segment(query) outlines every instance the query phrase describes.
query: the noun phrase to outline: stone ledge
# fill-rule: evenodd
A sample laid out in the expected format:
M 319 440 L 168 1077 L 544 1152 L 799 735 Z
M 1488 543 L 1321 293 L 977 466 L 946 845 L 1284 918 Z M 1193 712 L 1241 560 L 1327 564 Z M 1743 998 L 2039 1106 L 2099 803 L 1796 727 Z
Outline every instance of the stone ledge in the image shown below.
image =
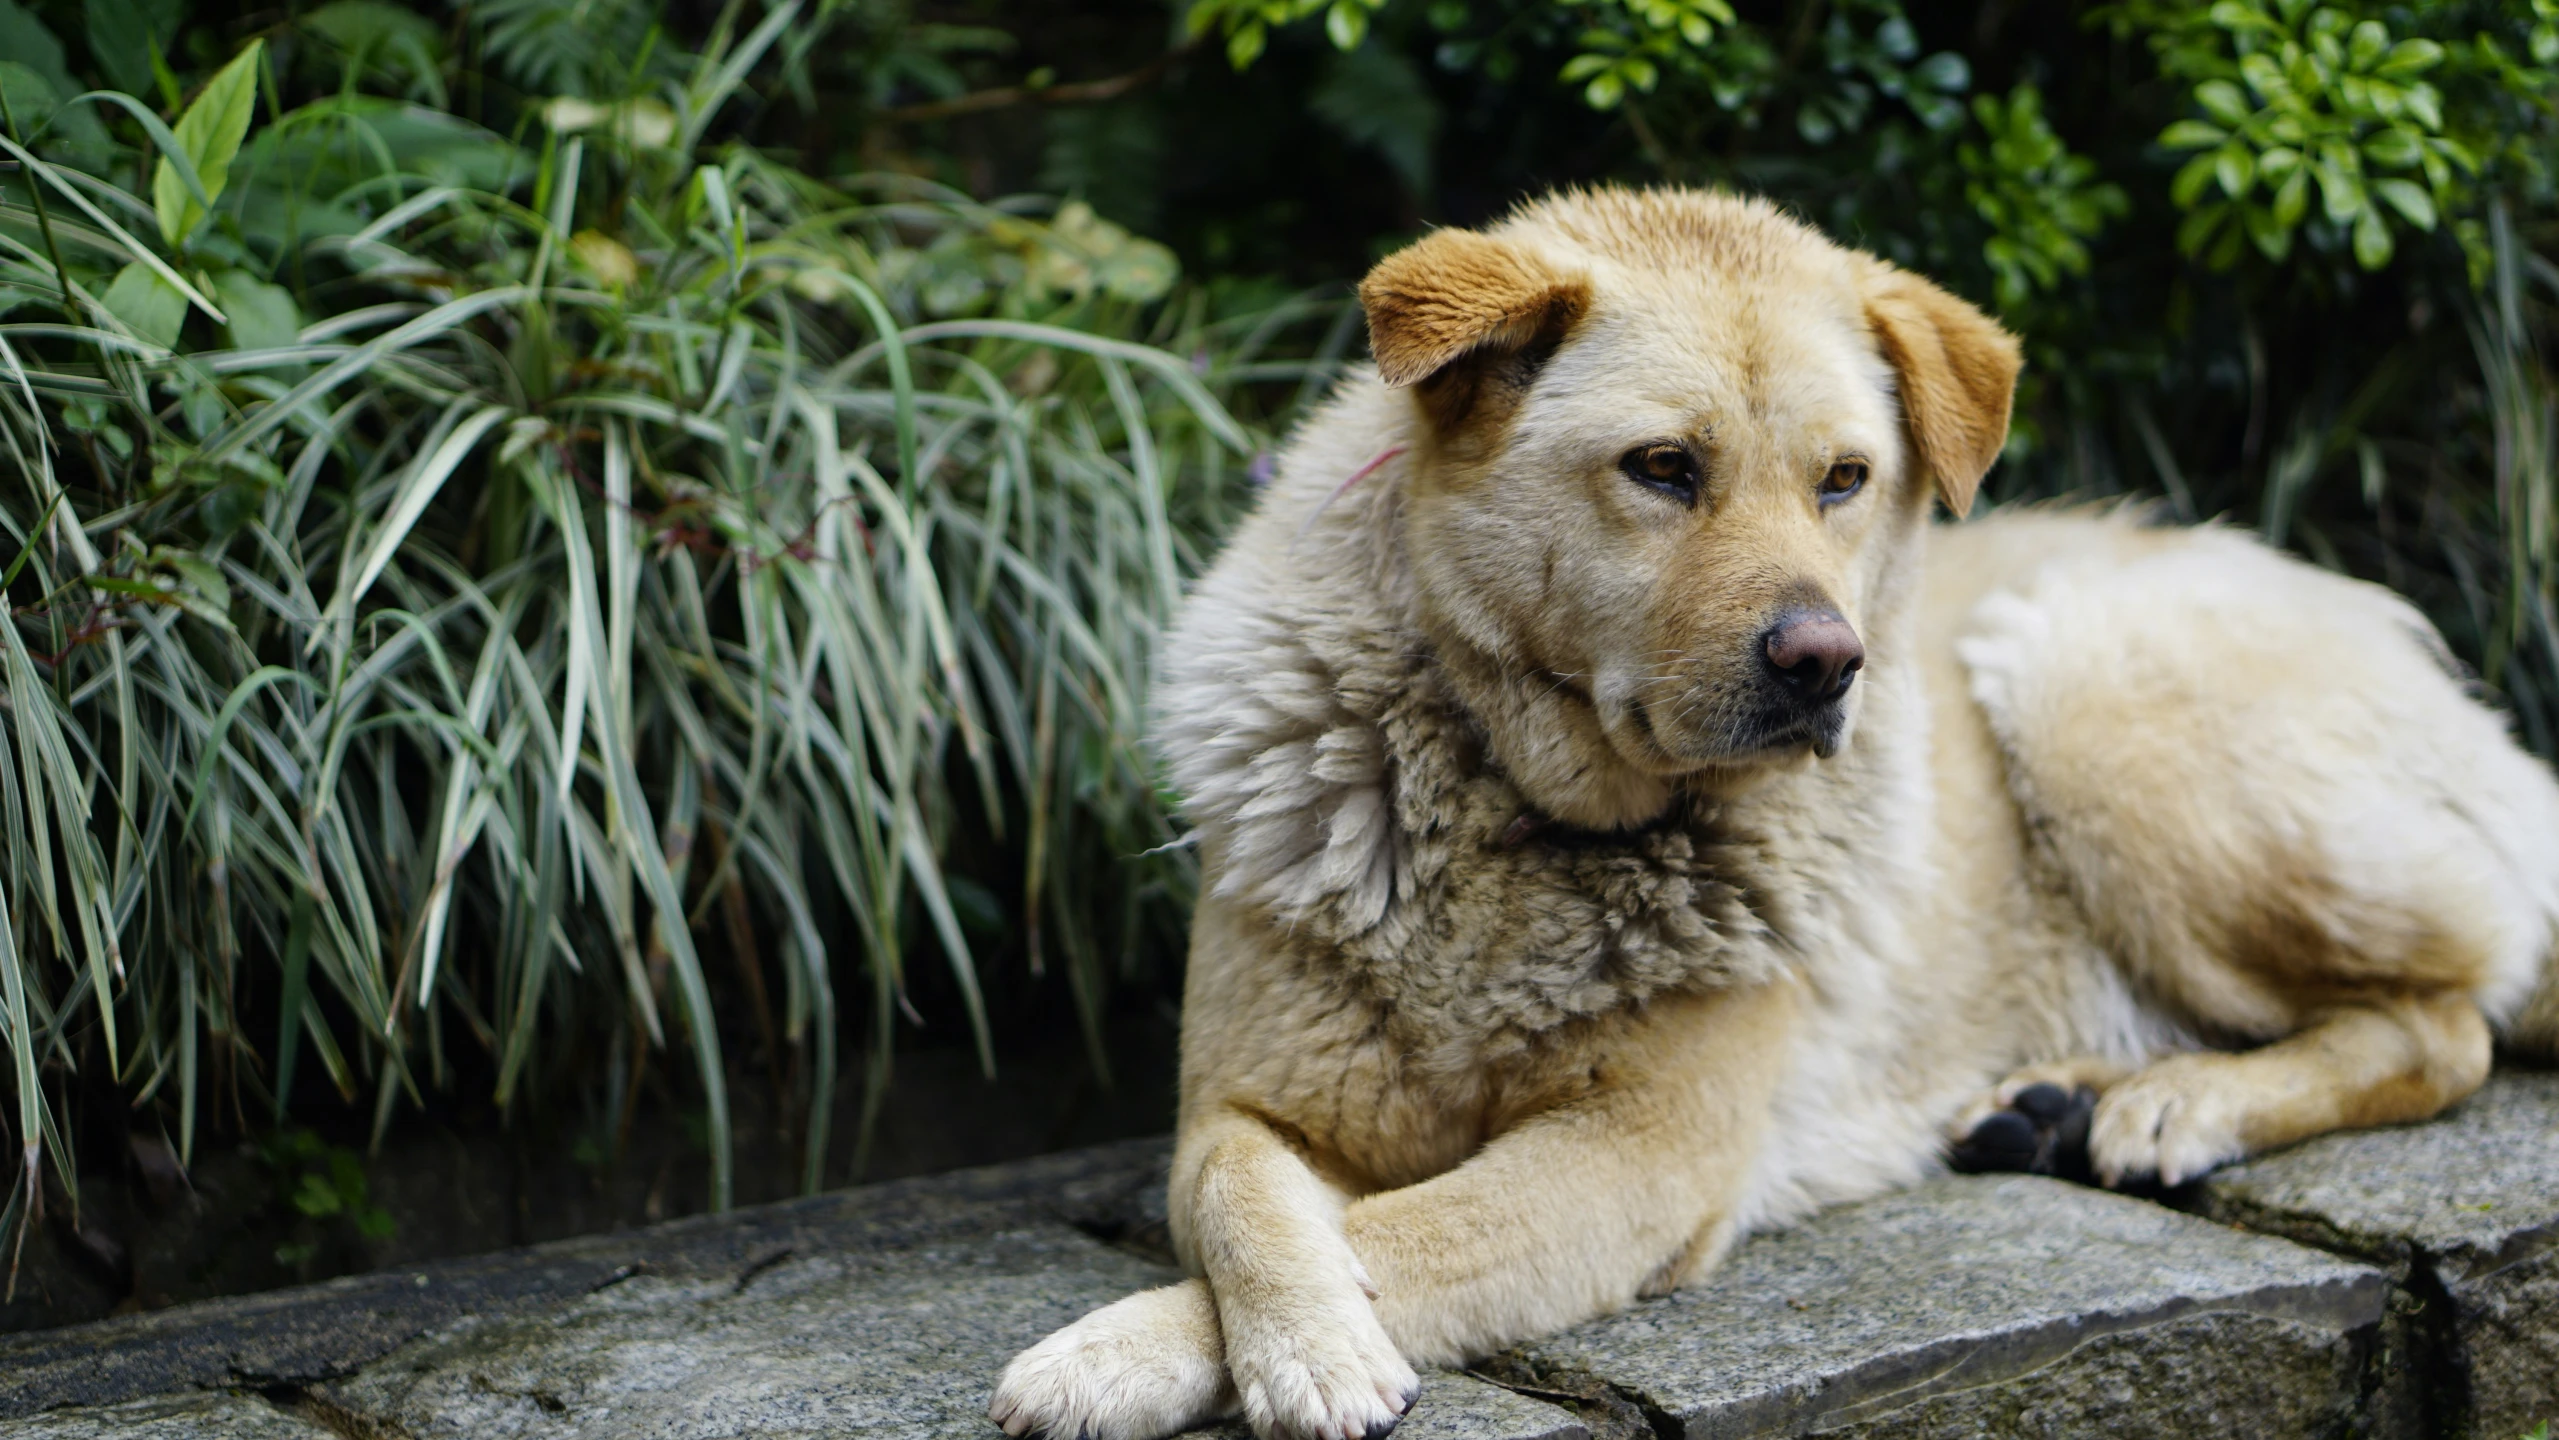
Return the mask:
M 2377 1271 L 2266 1237 L 2247 1235 L 2146 1203 L 2046 1179 L 1946 1178 L 1747 1242 L 1706 1283 L 1519 1351 L 1514 1362 L 1551 1383 L 1601 1381 L 1639 1406 L 1662 1434 L 1692 1440 L 1802 1434 L 2317 1434 L 2343 1427 L 2357 1404 L 2365 1344 L 2381 1317 L 2386 1281 Z
M 2393 1282 L 2381 1383 L 2373 1402 L 2376 1436 L 2468 1435 L 2477 1440 L 2515 1440 L 2543 1420 L 2559 1425 L 2559 1073 L 2501 1072 L 2477 1095 L 2433 1124 L 2331 1135 L 2221 1172 L 2200 1187 L 2195 1207 L 2215 1219 L 2366 1260 L 2386 1270 Z
M 59 1412 L 34 1421 L 0 1422 L 0 1435 L 40 1437 L 44 1440 L 343 1440 L 341 1432 L 252 1395 L 216 1391 L 167 1396 Z
M 1140 1141 L 847 1191 L 669 1224 L 217 1301 L 0 1339 L 0 1417 L 22 1416 L 66 1406 L 106 1405 L 164 1393 L 231 1386 L 301 1386 L 347 1376 L 423 1334 L 466 1316 L 487 1319 L 544 1311 L 640 1276 L 676 1282 L 739 1277 L 782 1256 L 893 1250 L 983 1232 L 1033 1216 L 1109 1230 L 1144 1212 L 1146 1192 L 1159 1188 L 1166 1143 Z
M 2336 1137 L 2238 1168 L 2183 1198 L 2215 1219 L 2035 1178 L 1944 1179 L 1746 1242 L 1706 1284 L 1454 1374 L 1432 1375 L 1402 1440 L 1680 1440 L 1753 1436 L 2434 1435 L 2516 1440 L 2559 1382 L 2559 1277 L 2559 1076 L 2501 1076 L 2480 1098 L 2435 1126 Z M 1161 1251 L 1163 1142 L 1154 1140 L 852 1191 L 755 1210 L 0 1341 L 0 1415 L 4 1440 L 83 1440 L 108 1434 L 215 1440 L 318 1440 L 324 1436 L 864 1436 L 996 1440 L 982 1409 L 995 1372 L 1012 1352 L 1091 1307 L 1174 1275 Z

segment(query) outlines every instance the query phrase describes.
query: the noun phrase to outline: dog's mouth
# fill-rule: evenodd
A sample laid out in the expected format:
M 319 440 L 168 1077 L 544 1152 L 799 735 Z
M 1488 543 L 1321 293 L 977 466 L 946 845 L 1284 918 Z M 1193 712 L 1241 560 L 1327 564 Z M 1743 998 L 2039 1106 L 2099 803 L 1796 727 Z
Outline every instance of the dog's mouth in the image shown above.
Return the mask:
M 1700 714 L 1676 729 L 1657 716 L 1658 702 L 1649 705 L 1642 695 L 1628 695 L 1620 707 L 1624 725 L 1607 727 L 1621 752 L 1635 750 L 1626 757 L 1652 772 L 1690 773 L 1709 770 L 1745 770 L 1788 761 L 1808 753 L 1823 760 L 1835 756 L 1843 746 L 1848 730 L 1847 705 L 1837 698 L 1809 707 L 1782 701 L 1685 707 Z

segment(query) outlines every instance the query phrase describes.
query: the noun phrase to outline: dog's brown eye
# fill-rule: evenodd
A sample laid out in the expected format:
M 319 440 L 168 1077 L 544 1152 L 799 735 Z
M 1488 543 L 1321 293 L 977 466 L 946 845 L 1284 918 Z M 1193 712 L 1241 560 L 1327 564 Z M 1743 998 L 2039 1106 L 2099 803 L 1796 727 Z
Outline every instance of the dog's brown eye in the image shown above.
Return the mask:
M 1657 443 L 1630 450 L 1621 460 L 1621 469 L 1631 480 L 1692 506 L 1697 496 L 1698 471 L 1694 456 L 1682 445 Z
M 1832 466 L 1822 482 L 1820 500 L 1825 505 L 1836 503 L 1849 497 L 1861 489 L 1867 478 L 1868 468 L 1866 461 L 1852 459 L 1840 461 Z

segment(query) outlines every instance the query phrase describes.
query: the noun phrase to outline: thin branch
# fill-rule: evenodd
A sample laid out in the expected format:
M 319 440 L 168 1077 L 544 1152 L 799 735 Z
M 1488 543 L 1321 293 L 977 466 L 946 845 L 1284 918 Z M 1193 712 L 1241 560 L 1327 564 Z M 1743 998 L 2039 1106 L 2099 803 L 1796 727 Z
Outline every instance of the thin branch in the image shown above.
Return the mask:
M 1024 104 L 1056 105 L 1105 103 L 1157 82 L 1174 66 L 1202 48 L 1209 36 L 1203 33 L 1166 52 L 1138 69 L 1100 80 L 1034 87 L 1025 85 L 1006 86 L 970 92 L 947 99 L 894 108 L 879 112 L 885 119 L 900 123 L 921 122 L 994 111 Z

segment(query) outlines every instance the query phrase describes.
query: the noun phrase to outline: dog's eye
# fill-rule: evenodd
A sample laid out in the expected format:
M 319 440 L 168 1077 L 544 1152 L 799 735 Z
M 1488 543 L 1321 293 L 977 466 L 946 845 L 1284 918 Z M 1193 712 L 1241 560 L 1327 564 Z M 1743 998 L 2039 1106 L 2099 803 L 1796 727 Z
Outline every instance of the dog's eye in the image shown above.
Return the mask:
M 1868 476 L 1868 465 L 1864 460 L 1848 459 L 1834 464 L 1826 474 L 1820 489 L 1820 502 L 1826 506 L 1846 499 L 1861 489 Z
M 1667 443 L 1657 443 L 1636 447 L 1621 458 L 1620 469 L 1633 481 L 1690 505 L 1696 502 L 1699 475 L 1694 456 L 1683 446 Z

